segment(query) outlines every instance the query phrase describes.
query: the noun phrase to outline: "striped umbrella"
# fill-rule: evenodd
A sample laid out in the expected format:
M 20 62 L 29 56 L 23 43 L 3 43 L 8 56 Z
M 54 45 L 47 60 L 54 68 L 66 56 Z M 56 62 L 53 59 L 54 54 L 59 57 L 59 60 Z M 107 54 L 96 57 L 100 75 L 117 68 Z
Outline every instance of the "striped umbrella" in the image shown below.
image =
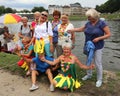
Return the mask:
M 21 21 L 21 16 L 20 16 L 16 14 L 6 14 L 0 17 L 0 23 L 4 24 L 8 24 L 17 23 L 20 21 Z

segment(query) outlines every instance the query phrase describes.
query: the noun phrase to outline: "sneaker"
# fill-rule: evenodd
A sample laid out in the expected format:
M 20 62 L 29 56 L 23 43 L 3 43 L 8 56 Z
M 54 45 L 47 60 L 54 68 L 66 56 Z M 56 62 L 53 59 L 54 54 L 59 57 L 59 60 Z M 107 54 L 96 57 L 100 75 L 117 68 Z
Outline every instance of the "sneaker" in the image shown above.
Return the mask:
M 91 78 L 91 75 L 86 75 L 81 79 L 84 81 Z
M 98 80 L 96 83 L 96 87 L 100 87 L 102 84 L 102 80 Z
M 34 85 L 32 85 L 32 87 L 28 90 L 32 91 L 38 89 L 38 86 Z
M 54 90 L 54 85 L 52 83 L 50 86 L 50 91 L 53 92 Z

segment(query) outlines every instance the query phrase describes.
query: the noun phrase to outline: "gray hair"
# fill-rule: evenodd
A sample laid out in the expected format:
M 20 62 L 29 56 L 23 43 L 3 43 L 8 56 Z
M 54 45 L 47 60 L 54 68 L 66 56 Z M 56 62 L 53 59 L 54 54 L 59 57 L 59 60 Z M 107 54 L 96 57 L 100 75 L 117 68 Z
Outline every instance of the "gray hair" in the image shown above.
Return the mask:
M 98 19 L 100 17 L 100 13 L 94 9 L 89 9 L 85 14 L 88 18 L 89 16 L 95 19 Z
M 27 20 L 28 22 L 28 19 L 25 15 L 23 18 L 22 16 L 22 20 Z
M 72 48 L 72 44 L 69 42 L 65 42 L 62 44 L 62 48 L 66 47 L 71 49 Z

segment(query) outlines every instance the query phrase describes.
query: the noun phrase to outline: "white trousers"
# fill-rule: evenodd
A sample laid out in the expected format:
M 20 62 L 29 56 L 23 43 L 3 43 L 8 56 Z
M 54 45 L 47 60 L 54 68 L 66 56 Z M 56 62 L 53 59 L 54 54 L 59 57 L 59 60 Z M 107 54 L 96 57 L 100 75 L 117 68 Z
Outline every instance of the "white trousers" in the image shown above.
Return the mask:
M 102 60 L 102 50 L 104 49 L 98 49 L 100 50 L 96 50 L 94 56 L 94 63 L 96 67 L 97 75 L 97 80 L 102 80 L 103 78 L 103 73 Z M 92 70 L 87 70 L 87 75 L 93 76 L 92 75 Z

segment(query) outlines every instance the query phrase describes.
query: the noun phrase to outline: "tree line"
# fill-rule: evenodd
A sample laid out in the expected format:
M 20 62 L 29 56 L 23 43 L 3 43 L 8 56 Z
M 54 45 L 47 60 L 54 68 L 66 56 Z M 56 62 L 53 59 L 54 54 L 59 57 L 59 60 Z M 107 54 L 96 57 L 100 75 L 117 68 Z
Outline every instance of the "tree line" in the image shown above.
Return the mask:
M 113 13 L 117 11 L 120 11 L 120 0 L 109 0 L 103 4 L 99 6 L 97 5 L 95 9 L 98 11 L 102 13 Z
M 41 12 L 44 11 L 49 11 L 47 10 L 43 7 L 35 7 L 31 10 L 30 11 L 26 9 L 19 11 L 18 11 L 15 9 L 13 9 L 9 7 L 6 8 L 5 6 L 0 6 L 0 15 L 7 13 L 21 13 L 19 12 L 25 13 L 23 12 L 28 13 L 33 12 L 33 13 L 37 11 Z
M 99 5 L 101 6 L 98 5 L 97 4 L 95 9 L 100 12 L 103 13 L 113 13 L 117 11 L 120 11 L 120 7 L 119 3 L 120 5 L 120 0 L 109 0 L 103 4 Z M 10 13 L 23 12 L 21 13 L 25 12 L 25 13 L 29 12 L 33 12 L 37 11 L 42 12 L 43 11 L 47 11 L 45 8 L 40 6 L 41 7 L 35 7 L 31 10 L 30 11 L 26 9 L 19 11 L 18 11 L 15 9 L 13 9 L 9 7 L 5 8 L 5 6 L 0 6 L 0 15 L 7 13 Z

